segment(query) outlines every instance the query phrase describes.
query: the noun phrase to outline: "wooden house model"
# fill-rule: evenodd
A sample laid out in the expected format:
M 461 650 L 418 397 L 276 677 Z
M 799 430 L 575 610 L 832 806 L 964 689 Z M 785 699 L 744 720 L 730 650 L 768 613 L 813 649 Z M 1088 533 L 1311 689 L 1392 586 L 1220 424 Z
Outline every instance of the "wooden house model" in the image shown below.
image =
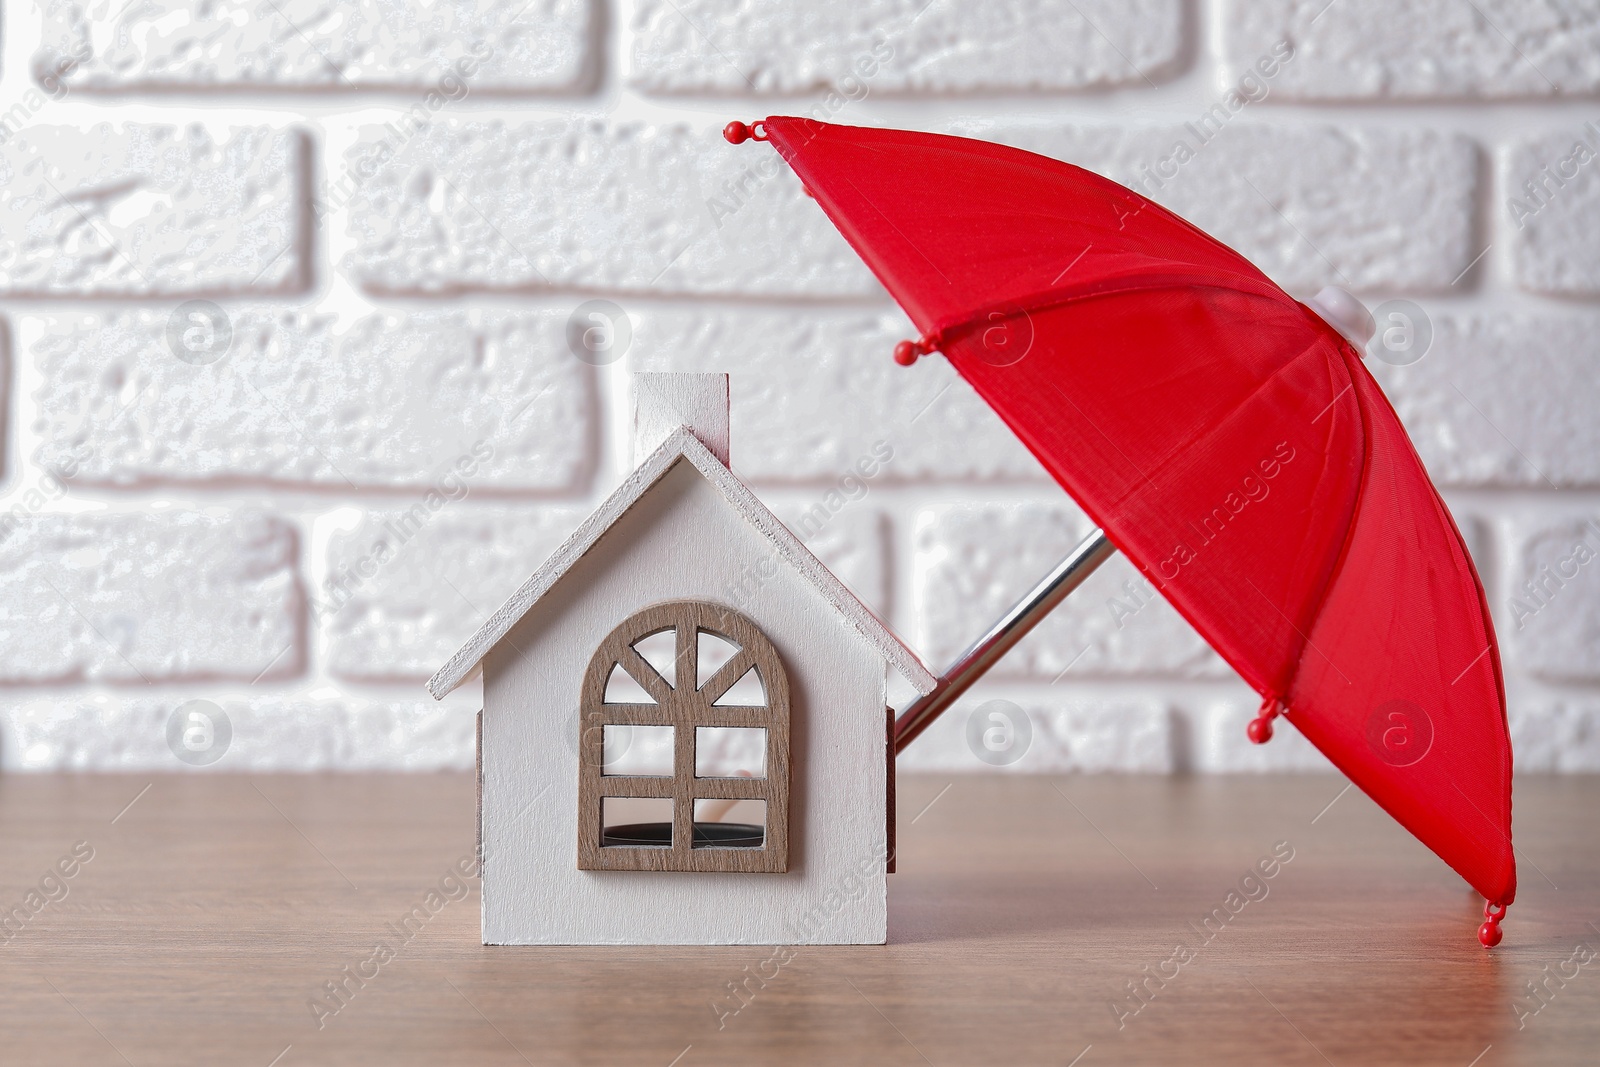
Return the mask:
M 488 944 L 883 944 L 887 932 L 886 873 L 893 861 L 892 724 L 886 707 L 887 671 L 896 670 L 920 693 L 936 681 L 918 660 L 728 469 L 727 377 L 666 373 L 636 377 L 635 457 L 639 466 L 427 683 L 439 699 L 481 669 L 484 695 L 477 736 L 483 941 Z

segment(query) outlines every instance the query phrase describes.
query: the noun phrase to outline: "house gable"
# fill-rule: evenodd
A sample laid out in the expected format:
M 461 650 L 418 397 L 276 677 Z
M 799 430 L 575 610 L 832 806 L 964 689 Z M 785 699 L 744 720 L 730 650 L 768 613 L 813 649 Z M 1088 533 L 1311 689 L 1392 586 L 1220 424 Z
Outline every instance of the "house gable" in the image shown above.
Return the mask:
M 932 690 L 937 681 L 909 649 L 865 606 L 684 426 L 673 432 L 495 613 L 427 683 L 428 692 L 440 700 L 469 676 L 487 654 L 548 593 L 627 511 L 635 506 L 679 463 L 689 463 L 772 547 L 778 559 L 808 580 L 845 625 L 922 694 Z

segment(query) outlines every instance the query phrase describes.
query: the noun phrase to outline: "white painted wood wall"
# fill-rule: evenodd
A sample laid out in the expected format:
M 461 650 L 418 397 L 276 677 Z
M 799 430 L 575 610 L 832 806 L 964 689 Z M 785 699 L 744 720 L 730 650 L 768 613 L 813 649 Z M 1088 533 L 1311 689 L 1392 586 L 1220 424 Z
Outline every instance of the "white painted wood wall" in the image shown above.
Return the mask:
M 777 559 L 771 546 L 688 461 L 680 461 L 575 564 L 489 654 L 484 665 L 483 780 L 483 938 L 490 944 L 706 944 L 881 943 L 886 939 L 885 812 L 885 663 L 877 652 L 846 625 L 815 585 Z M 583 670 L 599 640 L 628 615 L 652 603 L 686 596 L 728 602 L 753 619 L 776 645 L 788 671 L 793 697 L 790 871 L 767 875 L 579 871 L 576 866 L 578 691 Z M 727 594 L 747 569 L 771 558 L 770 575 L 746 600 Z

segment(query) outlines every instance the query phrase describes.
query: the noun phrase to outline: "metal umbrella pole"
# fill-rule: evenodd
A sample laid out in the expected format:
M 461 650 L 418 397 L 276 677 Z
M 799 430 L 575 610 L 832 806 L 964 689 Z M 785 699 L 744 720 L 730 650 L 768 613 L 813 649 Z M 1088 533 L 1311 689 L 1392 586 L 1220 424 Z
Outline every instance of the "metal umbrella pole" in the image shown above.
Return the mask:
M 944 711 L 1117 550 L 1100 529 L 1094 529 L 1043 579 L 982 636 L 957 658 L 939 679 L 934 689 L 911 703 L 895 719 L 895 753 L 900 753 Z

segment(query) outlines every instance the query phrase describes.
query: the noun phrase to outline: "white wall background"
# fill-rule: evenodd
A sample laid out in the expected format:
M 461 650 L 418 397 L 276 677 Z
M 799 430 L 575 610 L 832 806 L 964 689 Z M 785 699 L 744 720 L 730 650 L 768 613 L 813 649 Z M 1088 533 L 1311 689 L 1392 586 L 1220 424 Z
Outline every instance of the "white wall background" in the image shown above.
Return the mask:
M 1329 283 L 1416 305 L 1433 340 L 1417 363 L 1377 369 L 1473 545 L 1499 619 L 1518 762 L 1526 770 L 1600 770 L 1600 352 L 1600 3 L 1511 0 L 1092 0 L 982 4 L 960 0 L 543 0 L 322 4 L 301 0 L 0 0 L 0 318 L 5 322 L 5 456 L 0 547 L 0 767 L 181 768 L 166 735 L 175 708 L 202 699 L 225 711 L 232 737 L 210 769 L 469 766 L 475 692 L 435 706 L 420 683 L 626 472 L 631 369 L 731 371 L 734 467 L 785 517 L 822 503 L 828 519 L 808 542 L 938 669 L 1086 530 L 1086 521 L 937 358 L 897 369 L 889 350 L 910 328 L 787 173 L 765 177 L 766 146 L 728 147 L 715 132 L 729 119 L 788 113 L 1005 139 L 1130 181 L 1245 252 L 1300 298 Z M 1289 728 L 1263 750 L 1243 740 L 1256 701 L 1182 621 L 1115 561 L 904 759 L 906 768 L 985 769 L 963 738 L 967 708 L 1002 697 L 1029 710 L 1032 745 L 1008 770 L 1218 771 L 1325 766 Z M 591 298 L 620 304 L 633 327 L 626 359 L 592 368 L 568 350 L 566 321 Z M 178 360 L 166 334 L 176 309 L 193 298 L 220 306 L 232 340 L 213 362 Z M 864 487 L 840 481 L 880 441 L 894 456 Z M 1228 100 L 1246 70 L 1285 40 L 1294 54 Z M 399 534 L 392 520 L 420 503 L 425 521 Z M 470 478 L 442 480 L 481 441 Z M 1223 105 L 1203 145 L 1187 128 Z

